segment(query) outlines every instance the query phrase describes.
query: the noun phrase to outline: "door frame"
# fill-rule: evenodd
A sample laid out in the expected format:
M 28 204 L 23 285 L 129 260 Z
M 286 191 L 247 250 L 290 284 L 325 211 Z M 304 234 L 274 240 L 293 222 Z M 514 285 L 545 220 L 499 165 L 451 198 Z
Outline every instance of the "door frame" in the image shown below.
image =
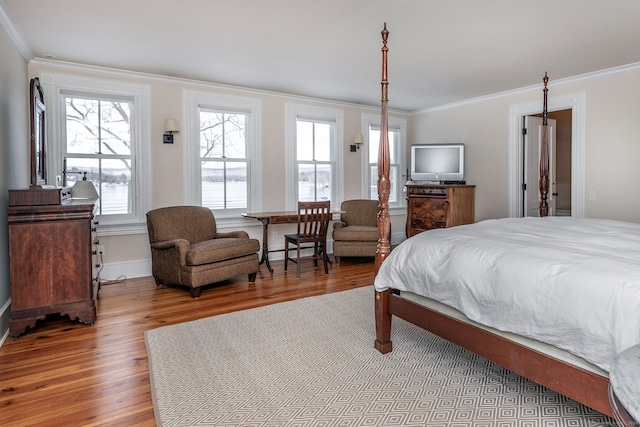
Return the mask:
M 585 106 L 586 96 L 584 92 L 561 97 L 548 99 L 548 111 L 572 109 L 572 138 L 571 161 L 572 166 L 571 187 L 571 216 L 581 218 L 585 217 L 585 123 Z M 541 113 L 541 103 L 538 101 L 529 103 L 509 106 L 508 189 L 508 217 L 522 217 L 523 196 L 522 187 L 523 182 L 522 173 L 524 155 L 521 142 L 523 117 Z

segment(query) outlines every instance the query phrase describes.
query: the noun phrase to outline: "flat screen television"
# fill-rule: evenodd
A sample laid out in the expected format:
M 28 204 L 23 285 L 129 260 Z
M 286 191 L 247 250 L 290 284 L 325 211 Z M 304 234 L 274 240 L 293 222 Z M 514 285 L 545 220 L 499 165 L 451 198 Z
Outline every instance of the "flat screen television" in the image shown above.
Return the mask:
M 411 163 L 410 176 L 412 181 L 425 181 L 441 183 L 455 183 L 464 181 L 464 167 L 465 155 L 464 144 L 416 144 L 411 146 Z

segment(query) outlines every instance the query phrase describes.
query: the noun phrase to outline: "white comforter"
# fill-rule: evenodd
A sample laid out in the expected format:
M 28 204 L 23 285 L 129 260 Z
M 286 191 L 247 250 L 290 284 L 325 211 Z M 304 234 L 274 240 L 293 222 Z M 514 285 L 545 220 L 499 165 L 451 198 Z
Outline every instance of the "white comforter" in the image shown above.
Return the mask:
M 540 218 L 510 218 L 484 221 L 474 224 L 430 231 L 419 234 L 402 243 L 386 258 L 375 280 L 375 288 L 379 291 L 392 288 L 425 296 L 456 308 L 472 320 L 491 327 L 536 339 L 568 351 L 607 371 L 616 354 L 633 345 L 640 343 L 640 225 L 616 221 L 557 217 Z

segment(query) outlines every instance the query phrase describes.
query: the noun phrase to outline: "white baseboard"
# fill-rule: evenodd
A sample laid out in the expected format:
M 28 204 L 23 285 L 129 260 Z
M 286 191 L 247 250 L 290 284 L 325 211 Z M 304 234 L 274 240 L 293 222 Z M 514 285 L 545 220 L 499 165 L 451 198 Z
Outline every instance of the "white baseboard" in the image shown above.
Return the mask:
M 117 280 L 123 280 L 127 278 L 147 277 L 152 275 L 151 262 L 150 258 L 145 260 L 140 260 L 111 263 L 106 263 L 100 273 L 100 279 L 102 283 Z
M 122 280 L 126 278 L 148 277 L 152 275 L 151 262 L 150 258 L 145 260 L 140 260 L 121 262 L 109 263 L 105 264 L 100 274 L 101 281 L 104 282 L 118 280 Z M 271 246 L 269 250 L 277 252 L 270 252 L 269 257 L 272 260 L 280 260 L 284 259 L 283 244 L 276 246 Z M 403 231 L 398 233 L 392 233 L 391 240 L 393 244 L 398 244 L 407 239 Z M 328 240 L 327 244 L 329 253 L 333 252 L 332 248 L 333 242 Z
M 5 342 L 9 335 L 9 324 L 10 312 L 11 298 L 9 298 L 5 304 L 0 308 L 0 336 L 1 334 L 0 343 L 0 347 Z

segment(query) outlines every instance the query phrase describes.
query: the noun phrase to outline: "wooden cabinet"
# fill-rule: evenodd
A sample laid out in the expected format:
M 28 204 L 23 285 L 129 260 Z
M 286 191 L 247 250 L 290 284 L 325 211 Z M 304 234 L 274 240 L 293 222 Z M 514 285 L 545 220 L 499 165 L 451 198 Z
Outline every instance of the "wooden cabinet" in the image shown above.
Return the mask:
M 408 204 L 406 230 L 407 237 L 432 229 L 450 227 L 474 222 L 474 197 L 475 185 L 451 185 L 409 184 L 407 188 L 407 198 Z
M 67 315 L 84 323 L 93 324 L 96 318 L 96 302 L 99 280 L 95 272 L 96 266 L 94 244 L 96 224 L 94 218 L 95 200 L 51 200 L 34 192 L 34 196 L 11 195 L 8 210 L 10 273 L 11 307 L 9 327 L 11 336 L 16 337 L 50 314 Z M 45 190 L 27 190 L 41 192 Z

